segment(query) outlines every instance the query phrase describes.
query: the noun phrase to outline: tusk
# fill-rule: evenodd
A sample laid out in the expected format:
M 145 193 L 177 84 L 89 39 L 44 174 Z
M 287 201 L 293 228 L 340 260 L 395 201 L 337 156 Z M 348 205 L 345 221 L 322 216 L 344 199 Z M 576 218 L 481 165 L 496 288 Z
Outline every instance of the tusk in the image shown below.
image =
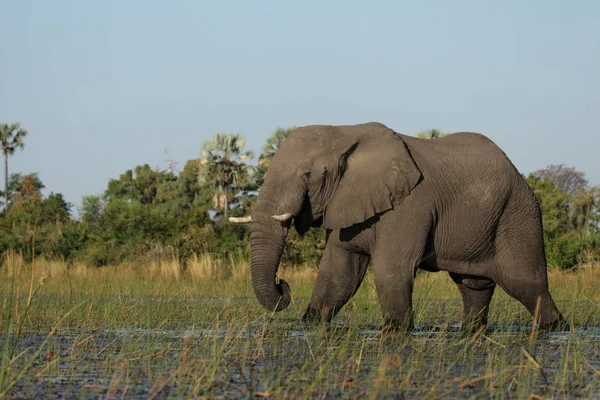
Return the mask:
M 246 216 L 242 217 L 231 217 L 230 216 L 229 221 L 233 223 L 240 224 L 248 223 L 252 222 L 252 217 L 250 216 Z
M 284 214 L 278 215 L 274 215 L 271 217 L 280 222 L 284 222 L 289 220 L 292 216 L 290 213 L 286 213 Z

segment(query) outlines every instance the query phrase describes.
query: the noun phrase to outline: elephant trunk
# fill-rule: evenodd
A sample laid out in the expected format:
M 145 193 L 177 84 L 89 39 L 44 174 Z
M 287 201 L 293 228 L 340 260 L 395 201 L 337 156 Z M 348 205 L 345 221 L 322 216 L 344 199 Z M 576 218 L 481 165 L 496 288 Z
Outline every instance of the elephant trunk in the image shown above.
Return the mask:
M 276 283 L 276 276 L 280 260 L 283 250 L 288 230 L 287 224 L 279 222 L 274 219 L 269 215 L 265 215 L 261 218 L 253 218 L 253 222 L 251 230 L 251 278 L 255 294 L 259 302 L 267 309 L 271 311 L 280 311 L 285 309 L 289 305 L 291 298 L 291 292 L 288 284 L 283 279 Z

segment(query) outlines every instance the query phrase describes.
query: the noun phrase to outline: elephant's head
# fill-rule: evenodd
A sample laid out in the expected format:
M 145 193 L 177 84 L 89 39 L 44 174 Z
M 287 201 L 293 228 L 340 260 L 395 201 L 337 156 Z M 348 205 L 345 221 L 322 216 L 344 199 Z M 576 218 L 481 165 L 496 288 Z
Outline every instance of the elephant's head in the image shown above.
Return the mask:
M 293 220 L 295 229 L 302 235 L 312 226 L 322 225 L 328 229 L 345 228 L 364 221 L 373 216 L 391 209 L 405 198 L 420 180 L 421 174 L 414 162 L 402 138 L 390 129 L 380 123 L 369 123 L 351 126 L 305 126 L 292 132 L 274 156 L 250 218 L 231 219 L 235 222 L 251 222 L 251 276 L 256 297 L 263 306 L 272 311 L 280 311 L 287 307 L 291 298 L 289 286 L 282 280 L 276 285 L 276 274 L 288 231 Z

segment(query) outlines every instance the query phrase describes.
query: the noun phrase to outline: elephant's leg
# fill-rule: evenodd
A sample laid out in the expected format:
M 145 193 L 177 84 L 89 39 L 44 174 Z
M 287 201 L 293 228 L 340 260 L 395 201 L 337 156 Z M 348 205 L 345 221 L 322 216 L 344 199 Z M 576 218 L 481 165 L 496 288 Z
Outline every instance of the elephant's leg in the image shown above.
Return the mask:
M 462 329 L 468 332 L 474 332 L 483 326 L 487 325 L 489 306 L 491 300 L 496 286 L 496 283 L 489 279 L 481 277 L 467 276 L 459 274 L 450 273 L 451 277 L 456 284 L 462 296 L 464 309 L 463 314 Z
M 537 274 L 527 270 L 528 265 L 519 263 L 510 265 L 511 272 L 497 279 L 497 283 L 512 297 L 522 303 L 533 316 L 537 314 L 541 328 L 551 330 L 567 328 L 566 322 L 556 306 L 548 290 L 545 275 Z M 503 268 L 508 270 L 508 265 Z
M 393 264 L 388 266 L 384 265 L 374 266 L 374 273 L 375 283 L 385 323 L 385 329 L 411 331 L 414 327 L 414 321 L 412 305 L 412 294 L 416 268 L 406 264 L 399 266 L 394 266 Z
M 509 295 L 523 304 L 532 315 L 538 315 L 540 328 L 552 330 L 568 328 L 568 325 L 559 311 L 548 289 L 547 269 L 541 230 L 541 225 L 533 224 L 510 223 L 504 220 L 504 224 L 499 227 L 497 241 L 498 245 L 496 259 L 497 268 L 493 278 Z
M 565 321 L 555 304 L 545 284 L 541 284 L 535 281 L 542 278 L 531 276 L 525 279 L 529 284 L 524 283 L 518 277 L 505 277 L 497 282 L 510 296 L 521 302 L 532 315 L 537 315 L 539 320 L 540 328 L 550 330 L 563 329 L 567 326 Z
M 416 267 L 419 257 L 409 258 L 402 257 L 394 259 L 378 257 L 374 257 L 374 279 L 384 320 L 385 329 L 408 331 L 414 329 L 414 324 L 412 304 L 412 296 L 414 280 L 416 272 Z
M 378 238 L 373 253 L 373 266 L 375 283 L 384 320 L 384 330 L 409 331 L 414 330 L 414 320 L 412 302 L 413 285 L 416 274 L 417 266 L 422 262 L 425 252 L 429 250 L 427 245 L 432 223 L 430 214 L 405 213 L 398 212 L 390 219 L 391 223 L 379 224 L 377 234 Z
M 357 291 L 363 279 L 370 260 L 369 256 L 348 251 L 336 246 L 332 241 L 328 241 L 321 260 L 320 267 L 310 301 L 309 305 L 302 319 L 308 322 L 330 321 Z

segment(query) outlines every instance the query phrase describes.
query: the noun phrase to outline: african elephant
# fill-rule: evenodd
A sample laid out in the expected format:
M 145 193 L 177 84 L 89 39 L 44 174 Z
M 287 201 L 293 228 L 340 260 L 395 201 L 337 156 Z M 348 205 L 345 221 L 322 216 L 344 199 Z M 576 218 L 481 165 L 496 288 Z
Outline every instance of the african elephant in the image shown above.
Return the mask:
M 487 137 L 477 133 L 459 132 L 438 139 L 428 140 L 402 135 L 379 123 L 370 123 L 342 126 L 315 125 L 298 128 L 292 132 L 274 156 L 251 216 L 231 220 L 238 223 L 251 222 L 251 276 L 256 299 L 269 310 L 280 311 L 287 307 L 291 298 L 290 288 L 284 280 L 276 281 L 276 275 L 285 240 L 292 223 L 301 236 L 312 226 L 325 226 L 327 241 L 309 305 L 303 317 L 305 321 L 330 321 L 355 293 L 364 277 L 368 264 L 372 261 L 376 288 L 386 328 L 413 330 L 412 290 L 417 267 L 432 272 L 447 271 L 460 290 L 464 306 L 463 325 L 476 329 L 486 325 L 489 306 L 496 283 L 534 314 L 539 301 L 540 328 L 557 329 L 566 323 L 549 293 L 540 208 L 534 193 L 503 151 Z

